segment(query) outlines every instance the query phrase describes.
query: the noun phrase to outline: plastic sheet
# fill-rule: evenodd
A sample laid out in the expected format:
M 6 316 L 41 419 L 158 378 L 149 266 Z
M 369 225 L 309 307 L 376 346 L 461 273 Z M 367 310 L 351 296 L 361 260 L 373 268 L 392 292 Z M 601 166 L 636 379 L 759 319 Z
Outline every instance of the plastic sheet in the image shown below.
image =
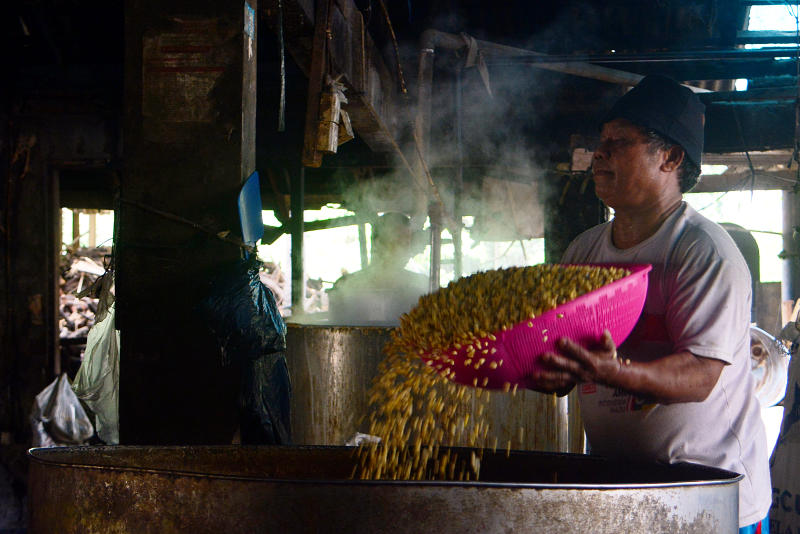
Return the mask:
M 32 447 L 48 447 L 83 444 L 94 434 L 94 430 L 88 417 L 79 400 L 72 390 L 66 372 L 58 377 L 40 392 L 35 398 L 30 417 L 33 434 Z
M 285 359 L 286 341 L 286 326 L 279 312 L 272 293 L 261 283 L 258 275 L 260 262 L 253 256 L 230 267 L 213 282 L 209 296 L 202 302 L 202 310 L 209 328 L 217 340 L 223 365 L 239 365 L 242 372 L 239 397 L 241 443 L 260 444 L 288 444 L 291 440 L 289 410 L 291 395 L 291 384 Z
M 83 360 L 72 387 L 76 395 L 83 400 L 96 417 L 95 424 L 98 437 L 107 444 L 119 444 L 118 424 L 119 384 L 119 333 L 115 328 L 115 306 L 112 302 L 102 321 L 96 323 L 89 333 Z
M 796 499 L 800 493 L 800 423 L 800 360 L 797 356 L 797 337 L 789 337 L 793 342 L 792 356 L 788 368 L 788 385 L 783 402 L 784 409 L 781 431 L 771 459 L 771 479 L 773 491 L 773 505 L 770 511 L 770 528 L 775 532 L 784 533 L 800 531 L 800 515 L 797 508 Z M 795 333 L 785 328 L 782 336 Z

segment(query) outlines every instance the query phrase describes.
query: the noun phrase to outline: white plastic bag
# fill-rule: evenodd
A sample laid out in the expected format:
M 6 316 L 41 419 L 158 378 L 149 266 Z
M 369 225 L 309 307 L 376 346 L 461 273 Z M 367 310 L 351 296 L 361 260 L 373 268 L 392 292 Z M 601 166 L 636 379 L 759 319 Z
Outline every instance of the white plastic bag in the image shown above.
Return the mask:
M 33 431 L 32 446 L 37 447 L 48 447 L 83 444 L 93 435 L 94 431 L 90 420 L 70 386 L 68 376 L 64 373 L 53 381 L 36 396 L 30 417 Z
M 115 328 L 115 304 L 111 304 L 105 317 L 93 326 L 89 332 L 83 360 L 72 387 L 73 391 L 94 413 L 96 417 L 95 425 L 98 437 L 108 444 L 119 444 L 118 421 L 119 349 L 119 333 Z

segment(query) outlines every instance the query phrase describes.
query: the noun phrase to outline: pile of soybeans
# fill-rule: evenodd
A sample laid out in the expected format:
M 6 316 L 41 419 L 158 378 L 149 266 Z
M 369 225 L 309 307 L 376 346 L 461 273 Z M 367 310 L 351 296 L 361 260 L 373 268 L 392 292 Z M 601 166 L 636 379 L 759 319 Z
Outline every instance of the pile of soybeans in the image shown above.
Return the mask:
M 487 444 L 490 425 L 486 415 L 487 392 L 480 388 L 465 387 L 448 379 L 456 371 L 447 355 L 453 347 L 480 345 L 480 341 L 540 315 L 579 296 L 630 274 L 623 268 L 543 264 L 529 267 L 519 267 L 482 272 L 451 282 L 446 288 L 422 297 L 415 308 L 401 317 L 401 322 L 384 349 L 386 356 L 369 392 L 369 434 L 380 437 L 380 443 L 365 443 L 357 449 L 358 463 L 353 474 L 354 478 L 400 480 L 478 480 L 483 448 L 497 448 L 496 439 Z M 443 368 L 436 369 L 421 356 L 435 354 Z M 505 390 L 516 393 L 516 385 L 506 384 Z M 470 447 L 460 451 L 450 447 Z

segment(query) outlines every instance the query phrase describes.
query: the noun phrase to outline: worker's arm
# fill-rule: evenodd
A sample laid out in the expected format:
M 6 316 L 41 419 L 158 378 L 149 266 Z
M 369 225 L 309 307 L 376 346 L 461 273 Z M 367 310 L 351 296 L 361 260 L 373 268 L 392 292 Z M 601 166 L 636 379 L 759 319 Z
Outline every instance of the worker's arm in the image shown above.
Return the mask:
M 561 354 L 549 353 L 542 356 L 542 369 L 531 376 L 537 384 L 542 384 L 541 390 L 555 392 L 579 382 L 592 382 L 623 390 L 654 402 L 665 404 L 681 402 L 698 402 L 706 399 L 716 384 L 726 362 L 711 358 L 699 357 L 687 351 L 677 352 L 649 362 L 634 362 L 617 355 L 616 348 L 607 330 L 602 337 L 600 349 L 589 350 L 566 338 L 559 340 L 558 349 Z

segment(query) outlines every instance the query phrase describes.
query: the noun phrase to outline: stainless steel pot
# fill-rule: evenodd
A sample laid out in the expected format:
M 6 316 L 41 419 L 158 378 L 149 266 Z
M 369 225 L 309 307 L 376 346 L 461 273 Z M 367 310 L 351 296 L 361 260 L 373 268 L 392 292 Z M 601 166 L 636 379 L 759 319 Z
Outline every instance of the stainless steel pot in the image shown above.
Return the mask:
M 289 323 L 287 335 L 287 361 L 293 388 L 291 415 L 293 439 L 295 443 L 305 445 L 344 445 L 357 431 L 366 432 L 366 425 L 358 422 L 367 415 L 367 392 L 383 357 L 382 348 L 390 338 L 391 328 L 299 325 Z M 567 451 L 567 399 L 521 390 L 514 396 L 501 392 L 491 392 L 487 412 L 492 429 L 488 439 L 497 438 L 498 446 L 504 449 L 510 439 L 514 449 L 553 451 Z
M 379 327 L 356 327 L 299 325 L 289 323 L 287 333 L 287 362 L 292 384 L 291 418 L 293 441 L 298 444 L 333 445 L 343 445 L 358 431 L 366 431 L 360 420 L 367 412 L 367 391 L 383 357 L 382 348 L 389 339 L 391 328 Z
M 742 477 L 726 471 L 687 464 L 670 466 L 625 463 L 578 455 L 524 452 L 484 454 L 480 482 L 421 482 L 348 480 L 355 463 L 353 449 L 342 447 L 79 447 L 30 450 L 30 534 L 81 534 L 260 533 L 427 532 L 469 534 L 502 532 L 619 533 L 736 533 L 738 524 L 738 480 Z

